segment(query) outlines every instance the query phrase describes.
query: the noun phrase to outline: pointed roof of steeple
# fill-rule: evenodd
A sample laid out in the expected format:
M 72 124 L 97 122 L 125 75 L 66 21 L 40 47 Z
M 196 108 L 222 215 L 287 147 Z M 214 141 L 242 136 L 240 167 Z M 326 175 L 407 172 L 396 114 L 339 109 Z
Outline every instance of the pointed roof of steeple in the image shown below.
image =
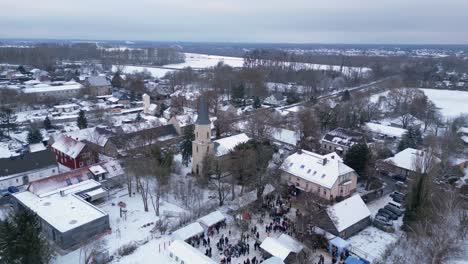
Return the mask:
M 200 97 L 199 103 L 198 116 L 196 122 L 196 124 L 203 125 L 210 125 L 211 123 L 211 121 L 209 119 L 208 106 L 204 97 Z

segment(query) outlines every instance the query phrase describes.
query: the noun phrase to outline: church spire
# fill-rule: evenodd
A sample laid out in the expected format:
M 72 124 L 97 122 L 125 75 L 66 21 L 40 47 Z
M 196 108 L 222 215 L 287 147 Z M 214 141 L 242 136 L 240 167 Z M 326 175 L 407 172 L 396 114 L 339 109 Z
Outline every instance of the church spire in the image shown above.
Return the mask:
M 211 124 L 211 123 L 209 119 L 208 106 L 204 97 L 202 96 L 201 95 L 199 102 L 198 116 L 196 122 L 196 124 L 201 125 L 207 125 Z

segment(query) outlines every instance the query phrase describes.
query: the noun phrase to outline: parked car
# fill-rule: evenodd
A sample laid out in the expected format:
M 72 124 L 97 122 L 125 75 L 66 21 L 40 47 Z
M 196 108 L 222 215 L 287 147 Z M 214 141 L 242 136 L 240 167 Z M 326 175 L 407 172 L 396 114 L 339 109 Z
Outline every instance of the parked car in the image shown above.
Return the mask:
M 393 225 L 392 223 L 388 221 L 384 221 L 380 219 L 375 218 L 374 220 L 374 224 L 377 226 L 379 226 L 388 227 Z
M 391 220 L 392 216 L 389 214 L 385 212 L 380 212 L 375 216 L 379 216 L 384 218 L 388 220 Z
M 388 204 L 393 206 L 403 211 L 404 211 L 404 207 L 401 203 L 393 201 L 390 201 Z
M 399 196 L 403 198 L 403 197 L 406 195 L 398 191 L 395 191 L 391 193 L 390 196 L 390 197 Z
M 387 223 L 377 219 L 374 219 L 373 224 L 378 228 L 386 232 L 394 232 L 395 230 L 393 226 L 394 225 L 388 225 Z
M 403 197 L 396 195 L 392 197 L 393 201 L 397 203 L 401 203 L 399 204 L 403 203 L 404 199 L 403 201 Z
M 383 208 L 381 208 L 380 210 L 379 208 L 378 214 L 385 213 L 389 215 L 391 220 L 395 220 L 398 219 L 398 215 L 387 209 Z
M 398 181 L 405 182 L 407 179 L 407 177 L 403 175 L 397 174 L 392 176 L 394 177 L 393 178 Z
M 374 220 L 374 221 L 376 220 L 381 222 L 385 225 L 391 226 L 393 225 L 393 221 L 392 220 L 388 220 L 388 219 L 380 215 L 377 215 Z
M 403 211 L 394 206 L 393 206 L 389 204 L 384 207 L 384 208 L 394 213 L 399 216 L 402 216 L 403 215 Z
M 405 191 L 406 190 L 408 186 L 404 182 L 398 181 L 395 184 L 395 185 L 397 189 L 397 190 L 401 191 Z

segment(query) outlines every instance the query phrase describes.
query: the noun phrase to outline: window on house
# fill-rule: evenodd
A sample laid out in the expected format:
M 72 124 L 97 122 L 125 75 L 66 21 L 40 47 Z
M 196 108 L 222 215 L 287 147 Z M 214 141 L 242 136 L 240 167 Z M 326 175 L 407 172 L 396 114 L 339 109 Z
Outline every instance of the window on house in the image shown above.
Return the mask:
M 113 164 L 112 168 L 115 172 L 117 170 L 115 166 Z
M 207 146 L 207 152 L 209 152 L 209 146 Z
M 77 176 L 76 178 L 78 182 L 82 182 L 82 177 L 81 176 Z
M 80 162 L 79 165 L 79 167 L 83 167 L 84 163 L 83 165 L 83 162 Z
M 198 151 L 198 146 L 197 144 L 196 150 L 197 154 L 199 150 Z
M 207 139 L 209 139 L 209 132 L 207 132 L 206 135 L 207 135 Z
M 323 194 L 326 195 L 327 193 L 327 192 L 324 188 Z
M 68 177 L 66 180 L 67 185 L 72 185 L 72 183 L 70 179 Z

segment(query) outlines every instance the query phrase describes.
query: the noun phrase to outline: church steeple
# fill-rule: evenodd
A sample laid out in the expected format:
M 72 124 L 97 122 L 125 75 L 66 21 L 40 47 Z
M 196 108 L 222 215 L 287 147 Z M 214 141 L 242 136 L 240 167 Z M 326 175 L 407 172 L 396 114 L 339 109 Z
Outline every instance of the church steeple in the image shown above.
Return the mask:
M 201 97 L 199 101 L 198 117 L 197 118 L 194 129 L 195 139 L 192 143 L 192 173 L 199 175 L 203 173 L 203 162 L 206 157 L 214 153 L 214 146 L 211 140 L 211 122 L 209 118 L 208 107 L 205 98 Z
M 210 120 L 209 119 L 208 106 L 204 97 L 201 97 L 199 102 L 198 117 L 197 116 L 196 124 L 201 125 L 207 125 L 211 124 Z

